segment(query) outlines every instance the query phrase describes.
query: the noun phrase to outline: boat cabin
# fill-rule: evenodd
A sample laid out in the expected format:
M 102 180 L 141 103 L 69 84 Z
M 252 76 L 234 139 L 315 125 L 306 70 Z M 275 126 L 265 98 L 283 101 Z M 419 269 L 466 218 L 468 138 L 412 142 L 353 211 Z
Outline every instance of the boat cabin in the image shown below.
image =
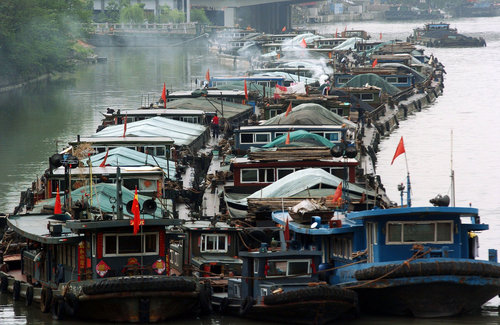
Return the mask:
M 345 139 L 345 135 L 348 130 L 340 125 L 259 125 L 257 126 L 242 126 L 238 129 L 234 130 L 235 136 L 235 149 L 242 151 L 246 151 L 250 149 L 250 147 L 261 147 L 270 142 L 292 130 L 304 130 L 324 137 L 331 142 L 335 144 L 340 143 L 342 139 Z
M 326 48 L 331 49 L 341 44 L 347 40 L 347 38 L 319 38 L 321 39 L 316 39 L 312 42 L 314 42 L 314 47 L 317 48 Z
M 17 215 L 8 217 L 8 224 L 17 233 L 26 239 L 27 249 L 22 252 L 22 274 L 29 283 L 36 283 L 56 289 L 59 284 L 71 281 L 79 281 L 137 274 L 169 274 L 169 267 L 168 254 L 170 240 L 183 235 L 178 232 L 166 232 L 165 227 L 182 223 L 177 219 L 144 219 L 144 223 L 138 233 L 134 234 L 129 219 L 117 220 L 72 220 L 65 215 Z
M 405 89 L 413 87 L 415 84 L 415 77 L 411 74 L 396 73 L 388 74 L 386 71 L 388 70 L 383 71 L 380 69 L 371 69 L 368 71 L 364 71 L 359 73 L 343 74 L 335 74 L 334 77 L 335 83 L 335 87 L 341 87 L 350 80 L 358 74 L 369 73 L 377 74 L 382 78 L 388 83 L 400 89 Z M 359 99 L 369 102 L 374 100 L 374 94 L 366 94 Z

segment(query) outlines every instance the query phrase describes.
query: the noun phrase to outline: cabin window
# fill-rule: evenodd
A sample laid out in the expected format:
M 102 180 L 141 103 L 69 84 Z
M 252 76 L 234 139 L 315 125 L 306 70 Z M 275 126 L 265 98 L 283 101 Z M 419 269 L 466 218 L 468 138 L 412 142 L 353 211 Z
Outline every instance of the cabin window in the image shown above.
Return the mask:
M 292 168 L 278 168 L 277 171 L 277 179 L 280 179 L 294 172 L 295 170 Z
M 292 260 L 288 261 L 284 260 L 272 260 L 268 262 L 268 270 L 267 277 L 285 276 L 294 275 L 307 275 L 310 271 L 310 266 L 311 260 Z
M 271 137 L 270 133 L 256 133 L 255 136 L 255 143 L 266 143 L 270 142 L 270 137 Z
M 387 224 L 387 244 L 402 244 L 425 243 L 453 243 L 452 232 L 452 227 L 453 223 L 450 221 L 441 222 L 437 221 L 435 222 L 391 222 Z
M 260 288 L 260 295 L 263 297 L 268 295 L 268 288 Z
M 128 189 L 130 190 L 134 190 L 136 187 L 139 188 L 139 181 L 140 180 L 136 179 L 123 178 L 123 186 Z
M 245 143 L 253 143 L 253 134 L 251 133 L 241 133 L 240 136 L 240 143 L 244 144 Z
M 200 251 L 203 252 L 213 252 L 224 253 L 228 251 L 228 244 L 227 246 L 228 240 L 227 235 L 223 234 L 202 234 L 201 239 L 201 247 Z
M 258 182 L 258 169 L 243 169 L 239 172 L 241 172 L 241 183 Z
M 155 147 L 145 147 L 145 153 L 151 155 L 153 155 L 154 157 L 155 153 Z
M 274 182 L 274 169 L 259 169 L 259 182 L 263 183 L 267 183 Z
M 337 142 L 339 141 L 340 133 L 338 132 L 325 132 L 324 135 L 325 138 L 332 142 Z
M 257 259 L 255 259 L 253 265 L 254 273 L 256 276 L 259 272 L 259 260 Z
M 156 156 L 163 157 L 165 157 L 165 147 L 163 146 L 159 146 L 157 147 L 156 148 Z
M 275 139 L 285 134 L 285 133 L 280 132 L 276 132 L 275 135 L 274 139 Z
M 271 118 L 276 116 L 282 112 L 282 110 L 275 109 L 271 109 L 270 111 L 269 109 L 269 117 Z
M 142 253 L 146 255 L 153 255 L 158 254 L 158 233 L 145 233 L 134 235 L 122 234 L 104 234 L 104 256 L 134 255 Z
M 398 83 L 404 83 L 404 84 L 408 83 L 408 78 L 406 77 L 398 77 Z
M 102 153 L 106 151 L 106 147 L 94 147 L 95 152 L 96 154 L 98 153 Z
M 396 77 L 387 77 L 386 80 L 388 83 L 396 83 L 398 82 L 398 78 Z
M 338 78 L 337 81 L 338 79 L 337 83 L 339 84 L 343 84 L 347 83 L 350 79 L 351 78 L 344 77 L 342 78 Z
M 363 101 L 373 101 L 374 99 L 374 95 L 371 93 L 364 93 L 360 94 L 360 99 Z

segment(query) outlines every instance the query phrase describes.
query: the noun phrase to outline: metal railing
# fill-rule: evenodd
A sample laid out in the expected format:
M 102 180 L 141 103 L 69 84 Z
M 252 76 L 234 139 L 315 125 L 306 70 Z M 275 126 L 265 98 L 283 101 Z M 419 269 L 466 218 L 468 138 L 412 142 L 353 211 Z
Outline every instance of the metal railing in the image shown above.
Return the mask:
M 96 34 L 109 34 L 111 35 L 117 33 L 158 33 L 165 34 L 163 33 L 180 34 L 196 34 L 197 30 L 197 23 L 192 22 L 190 23 L 165 23 L 167 24 L 151 23 L 138 24 L 128 23 L 93 23 L 92 25 Z

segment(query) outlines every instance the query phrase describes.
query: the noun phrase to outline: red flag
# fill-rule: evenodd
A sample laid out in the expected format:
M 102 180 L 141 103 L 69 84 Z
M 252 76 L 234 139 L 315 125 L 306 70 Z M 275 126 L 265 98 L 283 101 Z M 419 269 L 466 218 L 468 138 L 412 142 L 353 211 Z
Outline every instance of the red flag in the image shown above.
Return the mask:
M 164 108 L 166 108 L 166 87 L 165 82 L 164 84 L 161 97 L 164 103 Z
M 336 39 L 338 36 L 338 28 L 336 28 L 335 37 Z
M 100 167 L 105 167 L 106 165 L 106 161 L 108 157 L 109 150 L 109 146 L 106 152 L 105 156 L 103 160 L 99 166 Z
M 127 121 L 127 114 L 126 114 L 124 122 L 124 124 L 123 137 L 127 136 L 126 135 Z
M 286 27 L 285 25 L 282 29 L 282 32 L 285 32 L 287 28 Z
M 300 45 L 302 48 L 306 48 L 307 46 L 307 44 L 304 38 L 303 38 L 300 44 Z
M 288 132 L 287 135 L 286 139 L 285 144 L 288 144 L 286 145 L 290 144 L 290 132 Z
M 210 82 L 210 73 L 208 68 L 205 76 L 206 81 L 209 82 Z
M 382 33 L 380 33 L 380 37 L 379 35 L 380 40 L 382 40 Z
M 248 100 L 248 92 L 247 85 L 247 81 L 245 78 L 244 83 L 244 87 L 245 99 Z
M 59 190 L 59 186 L 57 186 L 56 193 L 56 197 L 54 207 L 54 214 L 62 214 L 61 202 L 60 197 Z
M 347 26 L 346 24 L 344 31 L 345 33 L 347 30 Z
M 134 226 L 133 227 L 134 235 L 137 235 L 140 226 L 144 221 L 140 219 L 140 208 L 138 198 L 137 186 L 135 189 L 135 193 L 131 210 L 133 211 L 134 216 L 133 220 L 131 220 L 130 224 Z
M 372 68 L 374 68 L 378 63 L 378 59 L 375 59 L 372 63 Z
M 340 182 L 332 198 L 332 201 L 334 205 L 340 205 L 340 203 L 342 196 L 342 182 Z
M 284 237 L 285 241 L 289 242 L 288 241 L 290 240 L 290 236 L 289 223 L 288 217 L 287 217 L 284 230 Z
M 291 100 L 285 114 L 285 117 L 287 117 L 292 110 L 292 105 Z
M 395 153 L 393 158 L 391 162 L 391 166 L 392 165 L 394 161 L 397 157 L 403 153 L 405 153 L 404 142 L 403 143 L 403 138 L 402 136 L 398 145 Z

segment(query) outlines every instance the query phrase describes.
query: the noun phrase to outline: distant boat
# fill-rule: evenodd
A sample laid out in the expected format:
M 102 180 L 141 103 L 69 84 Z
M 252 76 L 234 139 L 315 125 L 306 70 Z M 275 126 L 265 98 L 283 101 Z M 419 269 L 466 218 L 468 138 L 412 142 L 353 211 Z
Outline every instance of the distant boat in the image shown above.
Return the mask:
M 431 23 L 425 24 L 423 28 L 418 28 L 414 29 L 413 34 L 407 39 L 416 44 L 432 47 L 482 47 L 487 45 L 483 37 L 476 38 L 457 33 L 459 32 L 454 28 L 450 28 L 450 24 L 440 22 L 442 23 Z

